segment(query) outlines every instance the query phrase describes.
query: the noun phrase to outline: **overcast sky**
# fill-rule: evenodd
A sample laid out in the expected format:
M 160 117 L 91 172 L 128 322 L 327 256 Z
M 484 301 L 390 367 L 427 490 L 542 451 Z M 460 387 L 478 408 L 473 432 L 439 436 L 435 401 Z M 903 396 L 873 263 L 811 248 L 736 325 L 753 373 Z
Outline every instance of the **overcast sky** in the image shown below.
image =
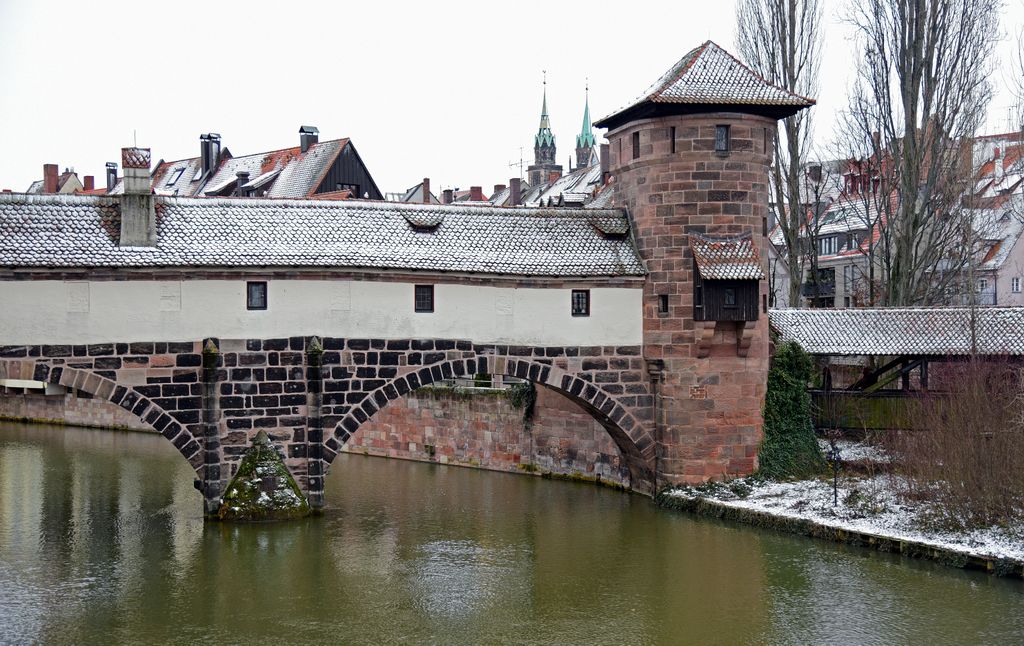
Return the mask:
M 234 155 L 249 154 L 297 145 L 299 125 L 317 125 L 322 140 L 350 136 L 382 191 L 401 191 L 430 176 L 434 189 L 503 183 L 520 171 L 508 165 L 523 156 L 529 163 L 540 111 L 542 69 L 548 72 L 548 104 L 560 162 L 567 167 L 582 120 L 585 78 L 589 77 L 591 114 L 596 119 L 631 101 L 688 51 L 708 38 L 735 52 L 733 0 L 654 2 L 555 1 L 485 2 L 231 2 L 179 0 L 171 2 L 0 0 L 0 188 L 24 191 L 49 161 L 101 179 L 105 161 L 119 161 L 120 147 L 134 144 L 152 148 L 154 161 L 199 156 L 199 134 L 217 131 Z M 835 16 L 840 0 L 825 0 L 828 25 L 816 119 L 817 138 L 826 142 L 851 78 L 848 32 Z M 1008 0 L 999 50 L 1005 59 L 1024 24 L 1024 0 Z M 1005 131 L 1009 95 L 999 92 L 987 131 Z M 1006 76 L 995 75 L 996 86 L 1005 86 Z

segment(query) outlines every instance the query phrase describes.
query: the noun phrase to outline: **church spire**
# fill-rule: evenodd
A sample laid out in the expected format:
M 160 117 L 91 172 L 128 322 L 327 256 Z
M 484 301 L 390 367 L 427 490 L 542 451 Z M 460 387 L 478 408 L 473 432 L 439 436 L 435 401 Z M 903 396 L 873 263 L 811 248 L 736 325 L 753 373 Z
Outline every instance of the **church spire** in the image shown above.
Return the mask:
M 588 81 L 585 90 L 585 106 L 583 118 L 583 122 L 580 134 L 576 138 L 576 159 L 577 167 L 582 167 L 589 166 L 591 159 L 593 150 L 596 146 L 596 139 L 593 133 L 589 108 L 589 83 Z
M 543 97 L 542 110 L 538 132 L 535 137 L 535 153 L 538 153 L 539 149 L 544 148 L 551 148 L 550 159 L 553 164 L 554 158 L 554 148 L 555 146 L 554 137 L 551 131 L 546 99 L 546 71 L 544 71 L 543 90 Z M 543 163 L 538 155 L 537 164 Z

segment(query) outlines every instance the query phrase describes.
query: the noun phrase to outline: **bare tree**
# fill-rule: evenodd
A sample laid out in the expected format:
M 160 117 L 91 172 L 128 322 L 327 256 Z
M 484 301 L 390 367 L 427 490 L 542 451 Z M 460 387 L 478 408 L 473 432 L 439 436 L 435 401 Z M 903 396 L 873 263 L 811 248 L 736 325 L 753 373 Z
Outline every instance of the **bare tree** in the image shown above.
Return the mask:
M 809 97 L 817 96 L 820 53 L 822 45 L 822 8 L 819 0 L 737 0 L 737 49 L 748 65 L 768 81 L 798 95 Z M 801 189 L 803 166 L 809 155 L 811 136 L 811 111 L 804 110 L 782 121 L 774 144 L 774 162 L 770 178 L 772 197 L 785 244 L 789 271 L 788 299 L 791 307 L 799 306 L 804 263 L 800 251 L 800 235 L 806 223 L 806 209 Z
M 863 161 L 868 174 L 863 186 L 877 207 L 881 223 L 876 253 L 880 303 L 894 305 L 941 302 L 948 287 L 961 281 L 977 254 L 969 209 L 962 204 L 974 178 L 971 143 L 983 119 L 991 93 L 987 79 L 992 70 L 992 52 L 997 33 L 1001 0 L 863 0 L 851 6 L 849 18 L 857 33 L 857 75 L 841 132 L 850 157 Z

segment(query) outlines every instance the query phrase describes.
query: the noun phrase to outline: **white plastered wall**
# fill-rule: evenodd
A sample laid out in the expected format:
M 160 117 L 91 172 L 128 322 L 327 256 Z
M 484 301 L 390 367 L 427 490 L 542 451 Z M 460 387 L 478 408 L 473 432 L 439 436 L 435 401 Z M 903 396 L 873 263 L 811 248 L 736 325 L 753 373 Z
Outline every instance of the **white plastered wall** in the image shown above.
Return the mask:
M 591 314 L 587 317 L 572 317 L 570 288 L 524 288 L 447 284 L 436 284 L 434 313 L 414 313 L 413 283 L 392 282 L 306 280 L 268 280 L 268 310 L 246 310 L 246 281 L 238 280 L 138 281 L 0 281 L 0 345 L 43 344 L 74 344 L 143 341 L 192 341 L 204 338 L 271 338 L 313 335 L 352 338 L 442 338 L 523 345 L 639 345 L 642 340 L 642 288 L 591 288 Z

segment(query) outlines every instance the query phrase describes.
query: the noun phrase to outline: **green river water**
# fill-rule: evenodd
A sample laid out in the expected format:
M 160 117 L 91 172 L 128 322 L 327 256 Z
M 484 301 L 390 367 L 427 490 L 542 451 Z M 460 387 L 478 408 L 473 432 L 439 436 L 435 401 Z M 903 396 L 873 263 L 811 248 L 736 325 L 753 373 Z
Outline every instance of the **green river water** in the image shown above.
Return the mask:
M 154 435 L 0 423 L 0 643 L 102 644 L 106 643 L 579 644 L 1024 644 L 1024 583 L 660 510 L 649 499 L 593 486 L 507 474 L 350 455 L 339 455 L 326 482 L 327 506 L 324 516 L 286 524 L 245 526 L 204 523 L 191 469 L 164 438 Z

